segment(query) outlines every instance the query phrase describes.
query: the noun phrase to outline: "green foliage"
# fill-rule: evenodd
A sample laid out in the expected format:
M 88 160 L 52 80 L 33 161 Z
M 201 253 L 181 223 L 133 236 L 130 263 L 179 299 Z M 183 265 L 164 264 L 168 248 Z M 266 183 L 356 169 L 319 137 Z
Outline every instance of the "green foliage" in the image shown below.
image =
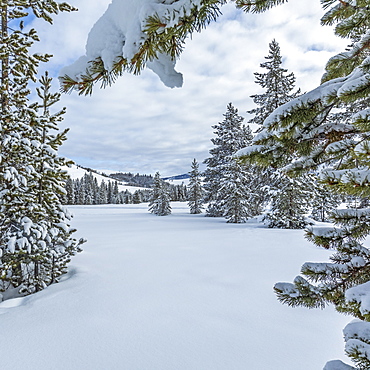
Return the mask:
M 248 1 L 242 0 L 235 0 L 236 5 L 240 8 L 247 12 L 256 13 L 260 13 L 265 11 L 275 6 L 283 4 L 287 2 L 287 0 L 252 0 Z

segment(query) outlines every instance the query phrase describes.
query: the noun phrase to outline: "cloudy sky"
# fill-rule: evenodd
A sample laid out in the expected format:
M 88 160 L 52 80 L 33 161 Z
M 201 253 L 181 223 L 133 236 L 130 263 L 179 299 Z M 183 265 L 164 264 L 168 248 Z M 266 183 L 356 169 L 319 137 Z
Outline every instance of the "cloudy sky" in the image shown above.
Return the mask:
M 264 14 L 245 14 L 231 3 L 222 8 L 223 15 L 205 30 L 188 40 L 185 50 L 175 68 L 184 74 L 184 84 L 182 88 L 171 89 L 164 86 L 157 76 L 148 69 L 139 76 L 124 75 L 111 87 L 101 91 L 97 86 L 92 96 L 64 95 L 61 104 L 68 108 L 62 127 L 70 127 L 68 139 L 59 153 L 73 160 L 78 164 L 102 170 L 113 170 L 126 172 L 153 173 L 160 171 L 162 177 L 189 172 L 193 157 L 201 162 L 208 157 L 208 152 L 212 147 L 210 140 L 213 136 L 212 126 L 222 121 L 228 103 L 232 102 L 242 116 L 248 119 L 246 111 L 255 108 L 250 95 L 262 92 L 259 86 L 254 83 L 254 72 L 265 72 L 258 66 L 268 54 L 268 45 L 274 37 L 280 44 L 284 67 L 295 74 L 298 86 L 305 92 L 318 86 L 327 59 L 343 50 L 348 41 L 334 37 L 331 27 L 321 27 L 319 21 L 323 13 L 318 0 L 293 0 Z M 77 7 L 80 11 L 57 16 L 53 26 L 49 26 L 38 20 L 33 21 L 42 41 L 36 47 L 37 51 L 50 53 L 55 56 L 46 68 L 56 77 L 62 67 L 70 64 L 83 54 L 89 30 L 104 12 L 112 0 L 93 0 L 94 6 L 91 0 L 69 0 L 71 4 Z M 57 80 L 54 87 L 58 88 Z

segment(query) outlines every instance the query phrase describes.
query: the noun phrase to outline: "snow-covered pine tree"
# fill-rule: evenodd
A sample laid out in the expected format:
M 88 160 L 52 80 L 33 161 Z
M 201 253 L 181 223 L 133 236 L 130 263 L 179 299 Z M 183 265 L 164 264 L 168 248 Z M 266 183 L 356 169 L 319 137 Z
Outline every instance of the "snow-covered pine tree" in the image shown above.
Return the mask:
M 370 66 L 369 47 L 370 33 L 368 1 L 346 1 L 324 0 L 323 5 L 327 11 L 322 18 L 322 24 L 335 25 L 335 31 L 338 36 L 359 39 L 348 50 L 332 58 L 328 61 L 321 85 L 313 90 L 276 109 L 263 123 L 264 131 L 255 137 L 255 145 L 238 153 L 245 158 L 266 165 L 282 166 L 286 172 L 297 173 L 325 166 L 319 178 L 338 193 L 365 198 L 370 195 L 370 114 L 368 106 L 361 108 L 362 102 L 370 96 Z M 370 341 L 370 251 L 362 241 L 370 234 L 370 209 L 340 209 L 333 212 L 331 219 L 336 227 L 322 228 L 312 228 L 307 234 L 307 238 L 317 245 L 327 249 L 335 250 L 330 262 L 318 263 L 304 263 L 300 275 L 291 283 L 276 283 L 275 290 L 279 299 L 290 306 L 323 307 L 331 303 L 338 311 L 353 315 L 358 320 L 348 324 L 344 330 L 347 354 L 355 364 L 355 368 L 340 361 L 331 361 L 326 365 L 325 370 L 354 369 L 370 369 L 370 353 L 368 349 Z M 360 109 L 347 120 L 334 122 L 328 118 L 333 109 L 354 102 Z M 260 0 L 256 2 L 245 3 L 246 11 L 262 11 L 284 1 Z
M 66 204 L 69 205 L 73 205 L 75 201 L 74 185 L 73 181 L 69 176 L 68 179 L 66 181 L 65 190 L 66 188 L 67 196 L 67 200 Z
M 262 125 L 266 118 L 277 108 L 283 104 L 288 102 L 296 97 L 300 94 L 300 90 L 293 92 L 295 85 L 295 77 L 293 73 L 287 74 L 287 69 L 282 68 L 282 60 L 279 43 L 273 39 L 269 46 L 269 53 L 265 62 L 259 66 L 267 71 L 263 73 L 255 72 L 255 83 L 261 86 L 265 90 L 260 94 L 255 94 L 251 96 L 257 107 L 246 112 L 254 116 L 247 123 L 259 125 L 257 132 L 263 130 Z M 264 205 L 270 200 L 271 186 L 275 188 L 272 192 L 277 194 L 278 189 L 276 188 L 279 183 L 279 175 L 275 176 L 273 168 L 266 168 L 255 166 L 251 166 L 254 174 L 251 179 L 250 205 L 256 205 L 254 215 L 258 215 L 262 213 Z M 277 224 L 273 222 L 269 225 L 276 225 Z M 284 181 L 280 182 L 283 186 Z
M 202 204 L 203 196 L 203 190 L 200 175 L 199 169 L 199 165 L 195 158 L 194 159 L 191 165 L 191 170 L 189 173 L 190 177 L 188 187 L 188 199 L 189 199 L 188 203 L 190 210 L 190 214 L 198 214 L 202 213 L 203 203 Z
M 102 180 L 99 187 L 98 196 L 98 204 L 107 204 L 108 200 L 107 195 L 107 188 L 104 180 Z
M 313 187 L 313 196 L 310 205 L 312 208 L 310 217 L 315 220 L 321 222 L 329 222 L 329 217 L 332 211 L 336 209 L 341 202 L 340 196 L 334 193 L 328 187 L 323 185 L 320 183 L 316 183 Z
M 213 217 L 222 217 L 224 213 L 222 208 L 221 201 L 225 198 L 225 194 L 220 191 L 220 186 L 223 176 L 224 167 L 234 153 L 240 149 L 250 144 L 253 137 L 250 128 L 243 125 L 244 118 L 239 115 L 237 109 L 229 102 L 223 121 L 212 127 L 217 138 L 210 139 L 214 146 L 209 152 L 212 155 L 203 162 L 208 166 L 204 172 L 204 187 L 205 194 L 203 202 L 208 204 L 206 211 L 206 216 Z
M 77 182 L 77 189 L 76 193 L 77 203 L 75 204 L 84 205 L 86 201 L 85 197 L 86 193 L 85 186 L 85 176 L 78 181 Z
M 220 203 L 223 211 L 223 215 L 226 219 L 228 223 L 244 223 L 251 215 L 249 208 L 249 191 L 250 173 L 247 172 L 245 166 L 241 164 L 232 158 L 229 158 L 224 166 L 220 186 L 220 191 L 224 196 Z
M 58 100 L 59 95 L 49 93 L 49 80 L 46 76 L 41 79 L 38 93 L 41 103 L 29 104 L 28 99 L 30 92 L 28 86 L 29 81 L 36 82 L 36 72 L 40 62 L 48 61 L 49 55 L 30 54 L 29 49 L 38 38 L 36 30 L 23 31 L 23 19 L 32 11 L 34 15 L 51 23 L 53 14 L 63 11 L 74 10 L 69 4 L 52 1 L 39 2 L 15 0 L 3 2 L 0 7 L 1 20 L 0 43 L 1 80 L 0 85 L 1 109 L 1 160 L 0 168 L 0 286 L 5 298 L 19 294 L 25 294 L 37 291 L 57 280 L 58 276 L 66 271 L 66 265 L 71 257 L 79 248 L 79 243 L 70 236 L 74 230 L 69 227 L 70 215 L 61 205 L 57 195 L 63 192 L 63 185 L 66 178 L 60 166 L 65 164 L 65 160 L 57 157 L 56 150 L 65 139 L 65 132 L 52 134 L 63 113 L 49 114 L 49 107 Z
M 259 166 L 253 165 L 248 165 L 244 164 L 245 171 L 249 172 L 248 173 L 247 196 L 248 194 L 248 210 L 250 217 L 254 217 L 263 214 L 267 204 L 270 200 L 271 189 L 277 179 L 277 177 L 272 170 L 266 169 Z
M 141 191 L 137 190 L 136 190 L 133 195 L 132 200 L 133 204 L 138 204 L 142 203 L 142 195 Z
M 263 220 L 268 227 L 273 228 L 296 229 L 304 229 L 309 223 L 306 219 L 306 213 L 308 212 L 309 204 L 312 198 L 312 189 L 313 183 L 308 176 L 303 176 L 296 178 L 291 178 L 281 173 L 279 177 L 275 182 L 275 187 L 272 189 L 273 193 L 271 197 L 271 207 L 264 217 Z
M 94 203 L 94 192 L 93 181 L 93 177 L 92 173 L 85 173 L 84 178 L 84 193 L 85 191 L 84 198 L 84 203 L 82 204 L 91 205 Z
M 132 204 L 133 202 L 133 197 L 131 193 L 127 190 L 124 193 L 124 204 Z
M 118 204 L 119 202 L 119 193 L 118 182 L 116 181 L 114 181 L 112 192 L 112 203 L 114 204 Z
M 287 69 L 282 68 L 282 59 L 278 42 L 274 39 L 269 45 L 269 53 L 265 62 L 260 64 L 260 67 L 265 69 L 268 71 L 264 73 L 255 72 L 255 83 L 261 86 L 264 90 L 264 92 L 260 94 L 255 94 L 250 97 L 258 107 L 246 112 L 253 115 L 255 116 L 249 120 L 248 123 L 261 126 L 266 118 L 277 108 L 283 104 L 288 102 L 300 94 L 300 90 L 293 92 L 296 80 L 293 73 L 285 74 L 287 73 Z
M 32 242 L 38 244 L 38 248 L 34 245 L 35 250 L 42 249 L 45 258 L 41 260 L 39 255 L 33 256 L 32 251 L 28 258 L 34 262 L 23 267 L 28 269 L 28 284 L 23 283 L 24 290 L 28 292 L 37 291 L 52 283 L 56 282 L 61 275 L 67 272 L 67 266 L 72 256 L 81 251 L 80 245 L 85 241 L 81 239 L 77 242 L 71 235 L 77 230 L 70 227 L 71 215 L 67 209 L 61 205 L 57 194 L 65 194 L 64 186 L 67 175 L 61 168 L 71 163 L 58 156 L 58 149 L 66 139 L 67 129 L 59 133 L 58 123 L 62 121 L 65 110 L 60 110 L 55 113 L 50 113 L 50 108 L 60 100 L 60 93 L 51 93 L 51 84 L 52 80 L 47 73 L 39 80 L 40 86 L 36 89 L 40 102 L 29 107 L 35 108 L 35 115 L 31 121 L 31 126 L 35 135 L 35 140 L 39 140 L 40 145 L 37 149 L 38 154 L 33 163 L 37 172 L 37 178 L 36 187 L 31 190 L 35 193 L 36 201 L 32 208 L 32 217 L 28 216 L 34 224 L 42 225 L 42 229 L 45 235 L 41 238 L 36 231 Z M 40 227 L 35 228 L 40 232 Z
M 168 186 L 164 182 L 160 177 L 160 172 L 156 172 L 154 179 L 154 184 L 151 198 L 149 204 L 149 211 L 154 214 L 158 216 L 165 216 L 171 214 L 170 198 Z

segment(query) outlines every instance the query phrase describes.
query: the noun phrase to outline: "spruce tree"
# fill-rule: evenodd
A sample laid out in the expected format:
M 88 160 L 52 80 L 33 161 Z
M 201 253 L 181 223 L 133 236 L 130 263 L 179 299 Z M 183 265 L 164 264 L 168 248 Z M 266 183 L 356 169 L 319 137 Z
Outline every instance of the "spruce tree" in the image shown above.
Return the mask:
M 115 180 L 113 185 L 112 192 L 112 202 L 113 204 L 117 204 L 120 202 L 118 201 L 119 195 L 118 182 L 116 181 Z
M 308 225 L 308 221 L 306 219 L 306 214 L 309 208 L 309 204 L 312 196 L 311 192 L 312 184 L 308 176 L 304 176 L 297 178 L 291 178 L 282 174 L 275 183 L 275 188 L 272 189 L 273 193 L 271 201 L 271 207 L 269 212 L 267 212 L 263 219 L 266 225 L 271 228 L 298 229 L 303 229 Z
M 209 203 L 205 214 L 210 217 L 222 217 L 224 213 L 221 203 L 225 197 L 225 193 L 221 192 L 221 183 L 225 166 L 233 154 L 242 148 L 250 144 L 253 137 L 249 128 L 243 125 L 244 118 L 239 115 L 237 110 L 230 102 L 227 107 L 227 111 L 224 115 L 224 120 L 217 125 L 213 126 L 216 138 L 210 139 L 215 146 L 208 152 L 212 155 L 203 162 L 208 166 L 204 172 L 204 191 L 205 189 L 204 203 Z
M 67 193 L 67 200 L 66 204 L 69 205 L 73 205 L 75 201 L 74 186 L 73 180 L 69 177 L 68 178 L 66 182 L 65 189 Z
M 188 195 L 189 199 L 188 203 L 190 210 L 190 214 L 198 214 L 202 213 L 203 203 L 202 204 L 203 194 L 203 190 L 200 177 L 199 166 L 198 162 L 194 159 L 191 165 L 191 170 L 188 175 L 190 175 L 188 187 Z
M 328 222 L 331 214 L 338 206 L 341 203 L 339 195 L 334 193 L 326 186 L 324 186 L 320 183 L 315 183 L 313 187 L 313 193 L 312 202 L 309 204 L 312 208 L 310 217 L 315 220 L 321 222 Z
M 245 167 L 238 162 L 234 158 L 229 158 L 223 169 L 223 174 L 220 186 L 220 192 L 225 195 L 221 202 L 221 206 L 223 211 L 223 215 L 227 220 L 228 223 L 244 223 L 251 215 L 249 210 L 248 189 L 249 177 Z
M 257 133 L 263 130 L 262 125 L 266 118 L 276 109 L 283 104 L 288 102 L 296 97 L 300 94 L 300 90 L 293 92 L 295 85 L 295 77 L 293 73 L 287 74 L 287 69 L 282 68 L 282 60 L 279 43 L 274 39 L 269 45 L 269 53 L 265 62 L 259 66 L 267 71 L 263 73 L 255 72 L 255 83 L 261 86 L 264 90 L 261 94 L 257 94 L 250 96 L 257 107 L 246 112 L 254 116 L 247 123 L 258 125 Z M 250 204 L 255 205 L 254 215 L 258 215 L 262 213 L 264 206 L 269 202 L 271 193 L 277 194 L 279 192 L 278 187 L 279 182 L 283 186 L 288 185 L 283 181 L 279 181 L 280 176 L 274 173 L 273 168 L 265 168 L 253 166 L 254 175 L 250 181 L 254 182 L 250 184 L 252 190 L 250 194 Z M 268 222 L 270 227 L 279 227 L 276 222 Z M 275 199 L 272 203 L 277 206 L 279 202 L 275 195 Z M 277 208 L 269 215 L 273 218 Z M 284 221 L 279 226 L 285 225 Z M 270 192 L 271 187 L 275 188 Z M 297 227 L 297 222 L 294 223 Z M 304 222 L 299 225 L 304 225 Z
M 261 126 L 266 118 L 277 108 L 283 104 L 288 102 L 300 94 L 300 90 L 293 92 L 295 84 L 295 77 L 293 73 L 286 74 L 287 69 L 282 68 L 282 59 L 280 51 L 280 47 L 277 41 L 273 40 L 269 45 L 269 53 L 265 62 L 260 64 L 260 67 L 265 69 L 268 71 L 264 73 L 255 72 L 254 74 L 256 78 L 255 83 L 261 86 L 264 90 L 262 94 L 257 94 L 250 96 L 258 107 L 246 112 L 255 116 L 247 122 Z
M 53 114 L 48 109 L 59 100 L 59 94 L 50 93 L 50 78 L 46 75 L 40 79 L 37 93 L 40 101 L 36 103 L 28 103 L 29 92 L 28 83 L 37 81 L 36 72 L 40 63 L 48 60 L 50 56 L 37 54 L 31 55 L 28 50 L 38 38 L 36 31 L 32 29 L 26 32 L 23 28 L 23 19 L 32 11 L 34 15 L 51 23 L 53 14 L 74 9 L 67 4 L 50 1 L 40 2 L 15 0 L 3 2 L 0 7 L 1 17 L 0 48 L 1 70 L 0 95 L 1 99 L 1 154 L 2 160 L 0 166 L 0 247 L 1 251 L 0 272 L 0 288 L 6 298 L 20 294 L 29 294 L 40 290 L 57 280 L 60 275 L 66 272 L 66 266 L 70 259 L 79 249 L 80 242 L 72 238 L 73 229 L 69 225 L 70 215 L 61 205 L 58 195 L 64 194 L 65 173 L 60 168 L 67 163 L 64 159 L 57 156 L 56 151 L 65 139 L 66 132 L 57 133 L 57 124 L 62 119 L 63 111 Z
M 248 183 L 246 187 L 248 199 L 248 212 L 251 217 L 262 215 L 269 201 L 270 201 L 271 189 L 274 185 L 277 178 L 274 172 L 270 169 L 265 169 L 259 166 L 249 164 L 247 167 L 245 163 L 244 165 L 245 171 L 249 172 L 248 173 Z
M 168 186 L 164 182 L 160 177 L 160 172 L 156 172 L 154 179 L 154 184 L 151 198 L 149 204 L 149 211 L 154 214 L 158 216 L 165 216 L 171 214 L 170 198 Z
M 133 197 L 131 193 L 127 190 L 124 193 L 124 203 L 127 204 L 132 204 L 133 202 Z
M 107 204 L 108 202 L 107 192 L 107 188 L 104 180 L 102 180 L 99 187 L 98 198 L 98 204 Z
M 138 204 L 142 203 L 142 193 L 138 190 L 134 192 L 132 199 L 133 204 Z

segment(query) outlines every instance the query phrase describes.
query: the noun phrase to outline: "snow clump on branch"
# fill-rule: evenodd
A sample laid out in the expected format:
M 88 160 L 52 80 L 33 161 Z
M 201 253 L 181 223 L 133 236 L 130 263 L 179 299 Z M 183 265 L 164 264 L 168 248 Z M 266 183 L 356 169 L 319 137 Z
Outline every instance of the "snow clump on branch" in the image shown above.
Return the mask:
M 111 72 L 115 62 L 121 57 L 129 61 L 137 54 L 148 36 L 146 32 L 148 16 L 156 16 L 163 26 L 163 31 L 178 24 L 181 18 L 188 16 L 193 8 L 200 5 L 200 0 L 113 0 L 106 11 L 90 30 L 86 46 L 86 54 L 71 65 L 61 69 L 61 76 L 68 76 L 77 81 L 85 74 L 90 62 L 100 57 L 106 70 Z M 175 70 L 176 61 L 168 55 L 163 53 L 157 53 L 156 58 L 150 58 L 146 66 L 158 75 L 162 82 L 169 87 L 181 87 L 183 82 L 182 74 Z

